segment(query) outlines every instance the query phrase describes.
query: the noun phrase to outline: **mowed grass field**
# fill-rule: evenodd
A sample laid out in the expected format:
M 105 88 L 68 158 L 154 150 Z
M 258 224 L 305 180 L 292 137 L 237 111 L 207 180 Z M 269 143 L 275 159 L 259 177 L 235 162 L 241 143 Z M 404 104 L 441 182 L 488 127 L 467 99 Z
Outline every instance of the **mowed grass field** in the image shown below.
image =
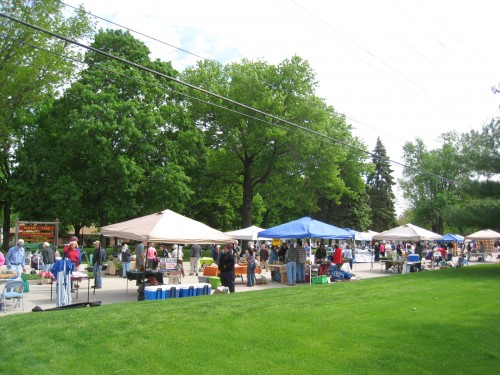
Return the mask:
M 496 374 L 500 372 L 500 264 L 487 264 L 324 285 L 306 285 L 255 292 L 105 305 L 99 307 L 9 315 L 0 319 L 1 331 L 0 374 L 298 374 Z

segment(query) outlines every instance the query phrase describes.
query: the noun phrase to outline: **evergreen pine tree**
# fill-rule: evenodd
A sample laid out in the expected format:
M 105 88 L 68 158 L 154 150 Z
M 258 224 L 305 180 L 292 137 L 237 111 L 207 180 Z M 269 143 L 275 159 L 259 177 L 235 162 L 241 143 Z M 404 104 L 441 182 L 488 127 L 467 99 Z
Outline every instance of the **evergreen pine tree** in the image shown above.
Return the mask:
M 375 171 L 369 174 L 367 180 L 367 191 L 369 198 L 369 203 L 372 210 L 372 230 L 380 232 L 396 226 L 396 218 L 394 202 L 395 198 L 392 188 L 395 183 L 392 176 L 392 172 L 386 150 L 379 137 L 373 152 L 372 160 L 375 167 Z

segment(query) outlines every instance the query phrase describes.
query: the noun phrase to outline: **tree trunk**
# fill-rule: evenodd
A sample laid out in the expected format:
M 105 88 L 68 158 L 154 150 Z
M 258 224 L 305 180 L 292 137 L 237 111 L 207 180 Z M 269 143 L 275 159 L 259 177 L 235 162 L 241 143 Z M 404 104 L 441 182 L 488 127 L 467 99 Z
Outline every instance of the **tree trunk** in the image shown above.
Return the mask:
M 247 162 L 244 166 L 243 185 L 243 193 L 242 216 L 242 228 L 246 228 L 252 225 L 252 214 L 253 194 L 253 190 L 251 172 L 251 162 Z
M 8 251 L 9 247 L 10 233 L 10 217 L 11 211 L 10 202 L 4 200 L 3 205 L 3 211 L 4 215 L 3 222 L 3 235 L 4 233 L 2 245 L 4 250 Z

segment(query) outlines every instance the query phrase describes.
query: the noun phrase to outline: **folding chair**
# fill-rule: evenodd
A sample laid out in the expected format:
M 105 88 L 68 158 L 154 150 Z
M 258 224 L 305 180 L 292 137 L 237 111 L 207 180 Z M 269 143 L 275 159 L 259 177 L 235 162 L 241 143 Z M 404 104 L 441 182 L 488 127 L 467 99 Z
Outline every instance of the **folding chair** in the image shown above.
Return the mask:
M 13 281 L 8 281 L 5 285 L 4 289 L 0 297 L 0 301 L 3 305 L 5 314 L 7 311 L 6 307 L 8 300 L 14 300 L 15 302 L 14 308 L 21 304 L 24 312 L 24 301 L 23 297 L 24 293 L 24 281 L 20 280 L 11 280 Z

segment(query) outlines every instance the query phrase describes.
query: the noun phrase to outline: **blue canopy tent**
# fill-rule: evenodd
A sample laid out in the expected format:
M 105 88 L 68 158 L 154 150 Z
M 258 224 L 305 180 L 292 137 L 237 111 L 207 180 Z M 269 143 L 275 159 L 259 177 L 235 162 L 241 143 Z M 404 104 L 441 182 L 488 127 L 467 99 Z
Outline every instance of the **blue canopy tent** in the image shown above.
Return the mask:
M 459 235 L 453 234 L 446 234 L 439 240 L 437 241 L 452 242 L 464 242 L 464 237 Z
M 260 232 L 258 234 L 259 237 L 277 238 L 313 238 L 336 239 L 351 239 L 355 236 L 353 233 L 326 223 L 307 217 L 303 217 L 303 218 L 276 226 Z
M 349 231 L 313 219 L 309 217 L 303 217 L 303 218 L 276 226 L 260 232 L 258 234 L 259 237 L 277 238 L 313 238 L 336 239 L 350 239 L 354 238 L 354 233 L 350 233 Z M 311 274 L 311 264 L 309 267 L 309 271 Z M 310 283 L 312 282 L 312 278 L 310 278 Z

